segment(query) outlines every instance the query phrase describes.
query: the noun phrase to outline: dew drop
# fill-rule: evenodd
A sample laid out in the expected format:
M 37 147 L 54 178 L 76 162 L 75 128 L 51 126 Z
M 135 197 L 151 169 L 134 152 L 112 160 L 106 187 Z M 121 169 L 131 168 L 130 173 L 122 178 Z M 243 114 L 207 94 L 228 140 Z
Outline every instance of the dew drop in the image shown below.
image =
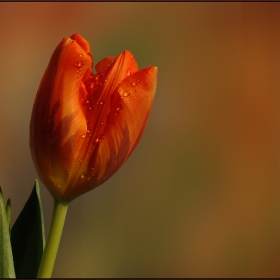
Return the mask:
M 84 179 L 86 177 L 87 173 L 86 172 L 81 174 L 81 179 Z
M 77 68 L 81 68 L 84 64 L 82 61 L 78 61 L 80 62 L 75 63 L 75 65 Z
M 85 134 L 83 134 L 82 136 L 83 140 L 85 138 Z
M 129 104 L 130 102 L 128 99 L 127 103 Z
M 126 91 L 123 93 L 124 97 L 128 97 L 130 94 L 130 92 L 128 91 Z
M 79 57 L 82 57 L 83 55 L 84 54 L 79 54 Z
M 127 76 L 130 76 L 132 73 L 131 69 L 128 69 L 127 72 Z
M 95 140 L 96 145 L 97 144 L 101 142 L 104 136 L 105 135 L 102 135 L 98 136 Z
M 101 105 L 105 104 L 104 103 L 104 100 L 102 100 L 98 103 Z
M 136 90 L 133 90 L 134 93 L 136 93 Z
M 116 110 L 119 112 L 123 107 L 122 103 L 121 105 L 120 103 L 119 108 L 118 106 Z
M 137 84 L 137 82 L 132 82 L 131 86 L 132 85 L 134 88 Z

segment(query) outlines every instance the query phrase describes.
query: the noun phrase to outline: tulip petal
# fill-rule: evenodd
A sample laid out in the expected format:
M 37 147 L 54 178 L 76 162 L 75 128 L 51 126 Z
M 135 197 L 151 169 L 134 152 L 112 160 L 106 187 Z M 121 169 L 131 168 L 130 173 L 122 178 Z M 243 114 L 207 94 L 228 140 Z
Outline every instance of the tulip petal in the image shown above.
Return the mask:
M 82 81 L 87 79 L 91 72 L 92 59 L 88 52 L 89 48 L 85 47 L 84 43 L 81 47 L 76 40 L 65 38 L 58 46 L 54 52 L 39 87 L 33 109 L 30 127 L 30 144 L 33 159 L 38 172 L 45 185 L 47 185 L 52 193 L 58 193 L 51 189 L 61 189 L 62 193 L 66 187 L 69 175 L 67 171 L 72 169 L 75 163 L 74 159 L 83 142 L 82 135 L 86 133 L 87 127 L 83 111 L 79 103 L 79 93 Z M 44 174 L 52 174 L 52 176 L 44 176 Z
M 107 123 L 103 131 L 102 138 L 97 144 L 95 150 L 91 151 L 89 159 L 85 164 L 86 169 L 79 181 L 75 182 L 74 187 L 65 192 L 64 197 L 68 200 L 72 199 L 98 186 L 111 177 L 123 164 L 132 152 L 139 140 L 145 128 L 151 109 L 155 94 L 157 79 L 157 67 L 149 67 L 135 73 L 121 82 L 112 95 L 110 103 L 110 111 L 107 116 Z
M 112 64 L 115 61 L 116 57 L 114 56 L 109 57 L 105 58 L 96 64 L 95 68 L 98 73 L 107 71 L 108 69 Z
M 138 142 L 143 132 L 148 120 L 155 95 L 157 79 L 157 67 L 149 67 L 137 72 L 124 80 L 113 95 L 110 113 L 108 117 L 108 130 L 105 132 L 104 139 L 101 144 L 99 150 L 99 162 L 103 165 L 103 169 L 99 176 L 106 180 L 108 175 L 114 173 L 126 161 Z M 108 157 L 103 157 L 105 153 Z

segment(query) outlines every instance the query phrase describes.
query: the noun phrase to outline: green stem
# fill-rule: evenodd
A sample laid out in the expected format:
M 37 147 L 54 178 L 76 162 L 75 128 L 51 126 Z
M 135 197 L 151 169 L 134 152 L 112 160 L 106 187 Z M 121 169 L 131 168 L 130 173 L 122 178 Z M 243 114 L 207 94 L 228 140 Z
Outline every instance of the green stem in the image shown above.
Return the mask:
M 51 278 L 53 270 L 58 249 L 62 233 L 67 212 L 68 207 L 68 203 L 56 200 L 54 200 L 54 205 L 51 225 L 47 241 L 42 258 L 39 270 L 37 277 L 40 278 Z

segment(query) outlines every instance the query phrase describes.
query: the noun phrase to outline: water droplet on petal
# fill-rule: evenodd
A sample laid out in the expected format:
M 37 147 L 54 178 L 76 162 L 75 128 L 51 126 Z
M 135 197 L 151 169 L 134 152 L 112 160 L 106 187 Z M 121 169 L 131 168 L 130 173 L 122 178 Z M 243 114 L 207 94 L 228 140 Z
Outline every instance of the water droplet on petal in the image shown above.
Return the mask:
M 128 69 L 127 72 L 127 76 L 130 76 L 132 73 L 131 69 Z
M 78 68 L 82 67 L 84 64 L 82 61 L 78 61 L 80 62 L 75 63 L 75 66 Z
M 127 103 L 129 104 L 130 102 L 128 99 Z
M 137 85 L 137 82 L 132 82 L 132 84 L 131 84 L 133 87 Z
M 97 144 L 101 142 L 104 136 L 105 135 L 102 135 L 98 136 L 95 140 L 96 145 Z
M 130 92 L 129 91 L 125 91 L 123 94 L 124 97 L 128 97 L 130 94 Z
M 83 133 L 82 138 L 85 138 L 85 134 L 84 135 Z
M 84 54 L 79 54 L 79 57 L 82 57 L 83 55 Z
M 119 108 L 118 106 L 116 110 L 119 111 L 123 108 L 123 105 L 121 104 L 120 103 Z
M 104 103 L 104 100 L 102 100 L 98 103 L 101 105 L 105 104 Z

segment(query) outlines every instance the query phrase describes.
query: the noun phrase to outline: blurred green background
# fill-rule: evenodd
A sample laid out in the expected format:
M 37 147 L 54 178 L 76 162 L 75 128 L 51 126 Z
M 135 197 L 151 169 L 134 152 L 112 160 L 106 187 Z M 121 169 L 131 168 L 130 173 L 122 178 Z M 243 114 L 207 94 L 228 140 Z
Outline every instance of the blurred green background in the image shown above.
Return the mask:
M 0 182 L 5 198 L 12 198 L 12 221 L 14 222 L 27 199 L 37 176 L 29 151 L 29 123 L 33 104 L 39 83 L 52 53 L 62 38 L 78 33 L 88 40 L 96 63 L 104 57 L 116 55 L 126 49 L 132 51 L 141 68 L 152 65 L 158 66 L 159 73 L 157 94 L 147 129 L 133 154 L 121 169 L 103 185 L 73 201 L 70 206 L 53 276 L 58 277 L 280 277 L 280 48 L 280 3 L 144 3 L 0 3 L 1 72 L 0 93 Z M 41 183 L 41 190 L 47 233 L 49 228 L 52 209 L 52 198 Z

